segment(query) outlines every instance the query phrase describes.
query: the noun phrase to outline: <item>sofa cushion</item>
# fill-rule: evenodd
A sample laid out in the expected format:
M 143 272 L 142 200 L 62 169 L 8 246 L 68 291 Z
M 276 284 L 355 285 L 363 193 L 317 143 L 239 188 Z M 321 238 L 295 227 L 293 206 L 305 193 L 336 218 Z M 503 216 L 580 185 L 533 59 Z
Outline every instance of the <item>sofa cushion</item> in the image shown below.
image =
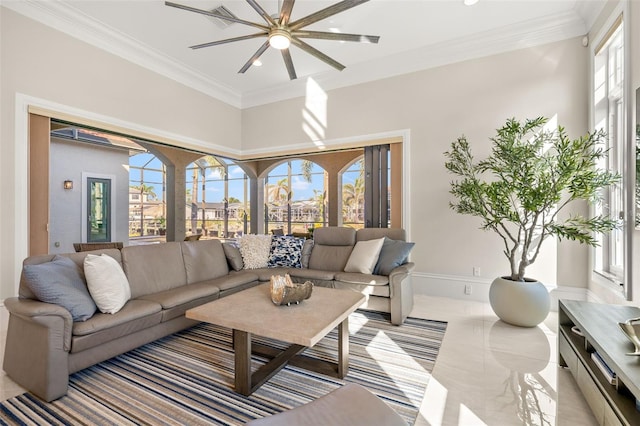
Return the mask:
M 359 292 L 363 294 L 384 297 L 390 297 L 389 277 L 357 273 L 340 272 L 335 275 L 334 288 L 342 289 L 346 289 Z
M 342 246 L 351 246 L 355 245 L 356 239 L 356 230 L 348 227 L 340 227 L 330 226 L 328 227 L 323 227 L 315 228 L 313 236 L 314 242 L 317 245 Z
M 293 269 L 294 268 L 287 270 L 292 279 L 296 282 L 303 282 L 306 280 L 319 280 L 330 281 L 335 278 L 336 272 L 334 271 L 314 269 L 309 268 Z
M 342 227 L 322 227 L 314 229 L 314 246 L 309 261 L 309 268 L 318 270 L 337 271 L 343 271 L 345 267 L 355 243 L 356 230 L 352 228 Z
M 81 323 L 74 323 L 72 331 L 72 343 L 71 352 L 75 353 L 110 341 L 120 337 L 129 335 L 137 331 L 142 330 L 160 323 L 162 315 L 162 309 L 159 303 L 143 300 L 131 300 L 115 315 L 97 313 L 90 319 Z
M 161 305 L 163 309 L 169 309 L 188 302 L 191 300 L 213 295 L 216 296 L 219 294 L 219 290 L 217 286 L 212 285 L 207 281 L 193 284 L 148 295 L 142 296 L 138 299 L 152 301 Z
M 238 247 L 234 243 L 226 242 L 222 244 L 223 248 L 227 261 L 232 270 L 238 271 L 242 270 L 244 267 L 242 256 Z
M 69 311 L 74 321 L 85 321 L 91 318 L 96 310 L 96 306 L 87 289 L 83 272 L 74 261 L 66 257 L 56 256 L 49 262 L 32 265 L 24 265 L 23 270 L 23 275 L 26 285 L 39 301 L 60 305 Z
M 381 250 L 377 263 L 373 271 L 374 274 L 383 275 L 389 275 L 391 271 L 402 264 L 406 263 L 410 252 L 416 243 L 397 240 L 393 240 L 385 237 L 384 243 Z
M 357 242 L 352 251 L 344 269 L 345 272 L 357 272 L 365 274 L 371 274 L 378 260 L 379 254 L 384 242 L 384 238 Z
M 343 271 L 353 248 L 352 246 L 331 246 L 315 244 L 309 261 L 309 269 L 336 271 Z
M 268 266 L 269 255 L 271 248 L 271 235 L 245 235 L 239 239 L 239 246 L 242 256 L 245 269 L 249 269 L 264 268 Z
M 288 267 L 301 268 L 301 258 L 302 250 L 305 240 L 301 238 L 290 236 L 273 236 L 271 242 L 271 247 L 267 266 L 270 268 L 277 267 Z
M 300 269 L 298 268 L 292 268 L 277 267 L 273 268 L 262 268 L 249 270 L 258 276 L 258 280 L 262 282 L 270 281 L 271 276 L 278 275 L 284 275 L 288 273 L 292 269 Z
M 406 241 L 406 231 L 402 228 L 363 228 L 356 231 L 356 240 L 359 241 L 377 239 L 385 237 L 396 240 Z
M 258 275 L 254 273 L 254 270 L 242 270 L 244 271 L 232 272 L 228 276 L 206 281 L 207 284 L 217 287 L 220 291 L 222 297 L 222 293 L 236 288 L 246 288 L 247 284 L 253 285 L 259 283 Z
M 220 291 L 218 287 L 211 284 L 207 281 L 193 284 L 149 295 L 143 296 L 139 299 L 157 302 L 163 307 L 162 316 L 163 322 L 185 314 L 186 310 L 196 306 L 218 299 Z
M 185 285 L 187 280 L 180 242 L 168 242 L 165 243 L 135 246 L 129 246 L 122 249 L 123 268 L 130 283 L 132 298 L 155 293 Z
M 229 271 L 226 257 L 220 240 L 208 240 L 181 242 L 182 248 L 182 255 L 187 277 L 187 283 L 190 284 L 216 278 L 227 275 Z
M 85 257 L 84 264 L 84 271 L 87 282 L 87 286 L 91 295 L 99 310 L 103 313 L 116 314 L 131 297 L 131 293 L 129 284 L 120 264 L 113 258 L 105 254 L 99 256 L 90 254 Z
M 341 282 L 351 284 L 360 284 L 374 286 L 387 286 L 389 283 L 389 277 L 385 276 L 368 274 L 357 273 L 343 272 L 336 272 L 334 279 Z

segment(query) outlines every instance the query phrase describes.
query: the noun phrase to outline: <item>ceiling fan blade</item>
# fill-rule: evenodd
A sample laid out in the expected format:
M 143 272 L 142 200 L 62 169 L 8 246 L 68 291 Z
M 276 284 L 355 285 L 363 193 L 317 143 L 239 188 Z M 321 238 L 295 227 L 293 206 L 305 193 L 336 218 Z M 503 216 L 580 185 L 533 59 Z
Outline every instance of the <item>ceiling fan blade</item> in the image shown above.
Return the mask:
M 269 45 L 268 39 L 244 65 L 238 72 L 239 73 L 245 73 L 262 54 L 268 49 Z
M 345 0 L 302 18 L 294 22 L 289 25 L 290 30 L 296 30 L 339 13 L 361 4 L 370 1 L 368 0 Z
M 289 74 L 290 80 L 293 80 L 297 78 L 297 77 L 289 49 L 284 49 L 280 52 L 282 52 L 282 56 Z
M 378 43 L 380 36 L 352 34 L 341 33 L 325 32 L 314 31 L 298 30 L 293 33 L 294 36 L 301 38 L 322 39 L 326 40 L 339 41 L 343 41 L 367 43 Z
M 295 0 L 284 0 L 280 12 L 280 17 L 279 21 L 280 25 L 284 26 L 288 25 L 293 6 L 294 6 Z
M 254 0 L 246 0 L 249 4 L 269 25 L 270 26 L 277 26 L 277 24 L 273 18 Z
M 165 5 L 176 8 L 209 16 L 224 20 L 238 23 L 251 26 L 267 31 L 269 30 L 269 27 L 252 22 L 236 18 L 223 15 L 213 12 L 199 9 L 188 6 L 175 3 L 169 1 L 165 1 Z
M 211 42 L 190 46 L 191 49 L 198 49 L 213 46 L 224 44 L 232 42 L 261 37 L 265 37 L 269 34 L 266 32 L 259 33 L 226 39 Z
M 291 41 L 298 47 L 304 50 L 308 53 L 312 55 L 335 68 L 340 71 L 341 71 L 346 67 L 313 47 L 304 42 L 296 37 L 292 37 Z

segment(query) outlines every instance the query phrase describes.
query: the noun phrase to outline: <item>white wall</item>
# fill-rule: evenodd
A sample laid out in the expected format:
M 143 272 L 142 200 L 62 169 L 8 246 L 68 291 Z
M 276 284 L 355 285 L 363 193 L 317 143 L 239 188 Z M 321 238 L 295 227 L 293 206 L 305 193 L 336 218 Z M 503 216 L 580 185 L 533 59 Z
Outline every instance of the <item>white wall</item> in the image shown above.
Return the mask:
M 74 251 L 73 243 L 85 242 L 82 238 L 82 229 L 86 224 L 86 219 L 82 216 L 83 195 L 87 190 L 83 181 L 83 173 L 95 176 L 113 176 L 112 187 L 112 195 L 115 202 L 115 217 L 111 218 L 116 229 L 112 228 L 112 241 L 128 242 L 129 158 L 127 149 L 109 148 L 58 139 L 53 139 L 51 143 L 50 160 L 50 198 L 49 229 L 49 253 L 68 253 Z M 69 178 L 75 183 L 73 189 L 67 191 L 63 187 L 63 182 Z
M 240 146 L 240 114 L 239 110 L 203 94 L 29 19 L 10 10 L 0 7 L 0 169 L 0 198 L 2 205 L 0 212 L 0 299 L 14 295 L 22 258 L 26 255 L 27 181 L 15 176 L 26 176 L 26 125 L 24 121 L 25 110 L 16 111 L 18 98 L 24 95 L 114 119 L 134 124 L 143 128 L 156 129 L 158 134 L 175 135 L 178 143 L 185 141 L 213 150 L 222 145 L 237 150 Z
M 496 235 L 479 230 L 479 219 L 455 214 L 449 207 L 449 184 L 452 177 L 444 168 L 444 153 L 456 137 L 465 133 L 477 158 L 487 156 L 490 147 L 488 138 L 511 116 L 520 119 L 556 115 L 571 137 L 577 137 L 588 132 L 588 54 L 579 38 L 469 61 L 383 80 L 326 92 L 326 120 L 323 132 L 326 139 L 339 139 L 403 129 L 410 130 L 410 192 L 405 194 L 411 201 L 410 221 L 411 239 L 417 243 L 411 257 L 417 264 L 413 282 L 417 291 L 430 286 L 459 286 L 455 290 L 461 295 L 460 278 L 485 284 L 493 278 L 508 272 L 508 263 L 502 252 L 501 243 Z M 311 110 L 318 109 L 318 95 L 311 102 L 300 98 L 248 109 L 242 111 L 242 148 L 245 153 L 285 146 L 315 146 L 304 129 Z M 538 262 L 528 269 L 528 274 L 548 284 L 582 288 L 587 288 L 588 249 L 572 242 L 561 242 L 555 250 L 555 243 L 551 241 Z M 473 265 L 481 268 L 481 279 L 472 277 Z M 586 214 L 586 205 L 576 207 Z

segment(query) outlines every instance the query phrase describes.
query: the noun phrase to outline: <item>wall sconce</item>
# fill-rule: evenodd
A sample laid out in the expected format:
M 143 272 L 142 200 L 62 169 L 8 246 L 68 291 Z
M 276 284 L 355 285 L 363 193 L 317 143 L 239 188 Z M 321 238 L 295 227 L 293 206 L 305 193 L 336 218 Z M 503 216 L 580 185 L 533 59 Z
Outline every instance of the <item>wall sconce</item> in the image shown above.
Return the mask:
M 69 180 L 65 180 L 63 184 L 63 188 L 66 190 L 70 190 L 73 189 L 73 181 Z

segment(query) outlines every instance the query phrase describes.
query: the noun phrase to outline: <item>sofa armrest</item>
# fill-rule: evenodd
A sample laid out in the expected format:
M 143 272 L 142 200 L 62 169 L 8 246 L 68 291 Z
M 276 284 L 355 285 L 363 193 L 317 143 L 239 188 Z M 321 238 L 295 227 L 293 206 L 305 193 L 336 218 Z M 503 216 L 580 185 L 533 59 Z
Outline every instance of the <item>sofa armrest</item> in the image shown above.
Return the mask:
M 395 268 L 390 272 L 389 277 L 390 282 L 395 279 L 400 278 L 398 279 L 402 279 L 402 277 L 407 275 L 411 273 L 415 267 L 415 263 L 411 262 L 408 262 Z
M 414 262 L 408 262 L 393 269 L 389 275 L 390 297 L 390 303 L 391 323 L 395 325 L 401 325 L 410 313 L 413 307 L 413 290 L 411 282 L 411 273 L 415 266 Z
M 6 307 L 10 314 L 7 330 L 3 367 L 8 376 L 20 385 L 46 401 L 51 401 L 66 394 L 68 386 L 68 358 L 71 342 L 72 319 L 70 313 L 62 307 L 29 299 L 8 298 L 4 302 Z
M 59 334 L 63 337 L 62 345 L 62 349 L 66 351 L 70 351 L 73 320 L 69 311 L 62 307 L 55 304 L 42 302 L 31 299 L 13 297 L 5 299 L 4 303 L 6 308 L 10 314 L 22 317 L 26 320 L 32 321 L 41 325 L 49 324 L 44 318 L 51 316 L 56 316 L 62 318 L 63 327 Z

